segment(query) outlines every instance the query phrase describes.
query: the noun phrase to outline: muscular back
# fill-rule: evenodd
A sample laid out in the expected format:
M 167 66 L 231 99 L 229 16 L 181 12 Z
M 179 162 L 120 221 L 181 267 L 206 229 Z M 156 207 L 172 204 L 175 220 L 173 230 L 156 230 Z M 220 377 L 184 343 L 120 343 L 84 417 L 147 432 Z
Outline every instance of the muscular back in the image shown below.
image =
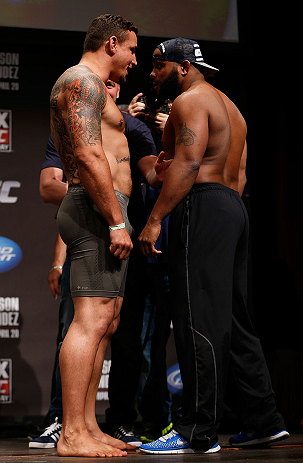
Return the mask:
M 245 184 L 245 180 L 243 180 L 243 175 L 245 178 L 246 156 L 246 139 L 247 129 L 245 121 L 241 113 L 232 101 L 223 93 L 217 90 L 221 96 L 227 110 L 230 124 L 231 136 L 229 149 L 224 168 L 224 184 L 230 188 L 240 192 L 242 194 Z

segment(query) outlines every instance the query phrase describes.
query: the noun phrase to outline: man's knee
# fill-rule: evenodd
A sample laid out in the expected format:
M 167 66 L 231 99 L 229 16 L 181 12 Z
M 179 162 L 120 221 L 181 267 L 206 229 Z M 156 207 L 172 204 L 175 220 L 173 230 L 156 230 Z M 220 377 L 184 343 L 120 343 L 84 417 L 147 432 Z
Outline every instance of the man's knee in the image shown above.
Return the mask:
M 116 317 L 115 299 L 111 298 L 101 298 L 97 297 L 88 298 L 82 297 L 84 298 L 74 298 L 75 311 L 74 322 L 79 324 L 90 333 L 96 335 L 103 337 Z

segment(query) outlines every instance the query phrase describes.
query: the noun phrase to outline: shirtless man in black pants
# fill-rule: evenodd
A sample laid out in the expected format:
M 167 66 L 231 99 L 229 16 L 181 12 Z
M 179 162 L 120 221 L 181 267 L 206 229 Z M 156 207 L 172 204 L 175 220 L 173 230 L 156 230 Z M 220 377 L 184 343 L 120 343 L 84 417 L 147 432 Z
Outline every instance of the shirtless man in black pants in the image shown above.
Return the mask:
M 162 42 L 154 51 L 151 78 L 157 92 L 174 101 L 162 138 L 166 159 L 173 159 L 165 175 L 161 193 L 139 238 L 142 252 L 149 257 L 155 257 L 159 253 L 154 246 L 160 231 L 162 220 L 170 213 L 169 236 L 169 275 L 172 300 L 172 313 L 175 339 L 183 386 L 182 418 L 176 423 L 172 432 L 152 443 L 139 447 L 143 452 L 160 454 L 201 452 L 212 453 L 219 451 L 217 432 L 223 410 L 223 401 L 229 365 L 235 378 L 245 432 L 231 439 L 231 444 L 246 445 L 254 440 L 264 443 L 288 437 L 282 416 L 277 412 L 270 380 L 260 343 L 252 327 L 246 307 L 247 290 L 246 277 L 248 246 L 248 216 L 240 196 L 245 184 L 246 124 L 239 110 L 225 95 L 205 81 L 204 75 L 219 71 L 204 62 L 198 42 L 179 38 Z

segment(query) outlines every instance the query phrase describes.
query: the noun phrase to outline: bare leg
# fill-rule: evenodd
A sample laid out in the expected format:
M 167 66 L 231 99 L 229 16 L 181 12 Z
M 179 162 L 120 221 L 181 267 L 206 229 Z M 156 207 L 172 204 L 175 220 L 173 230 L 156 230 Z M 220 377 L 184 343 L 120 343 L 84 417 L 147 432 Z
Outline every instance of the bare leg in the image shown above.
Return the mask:
M 125 456 L 126 452 L 96 440 L 88 432 L 85 420 L 86 401 L 94 389 L 89 386 L 92 379 L 95 361 L 98 353 L 97 362 L 103 364 L 106 341 L 102 342 L 108 331 L 115 317 L 115 299 L 94 297 L 79 297 L 73 299 L 75 312 L 73 321 L 63 342 L 60 353 L 60 368 L 62 384 L 63 416 L 62 430 L 57 449 L 58 455 L 63 456 L 102 457 Z M 102 348 L 98 348 L 102 344 Z
M 96 420 L 95 408 L 96 396 L 100 381 L 105 353 L 112 336 L 118 327 L 119 321 L 119 316 L 123 300 L 123 297 L 117 297 L 115 304 L 115 308 L 114 319 L 100 343 L 96 358 L 86 400 L 85 409 L 85 421 L 87 429 L 91 436 L 103 443 L 108 444 L 119 449 L 135 449 L 135 447 L 125 443 L 123 441 L 116 439 L 101 431 Z
M 115 310 L 114 319 L 107 331 L 100 344 L 96 357 L 94 367 L 85 405 L 85 421 L 87 429 L 91 436 L 103 443 L 108 444 L 114 447 L 122 450 L 127 449 L 132 450 L 136 448 L 118 439 L 116 439 L 101 431 L 96 420 L 95 408 L 96 396 L 101 377 L 104 358 L 106 350 L 111 339 L 119 324 L 119 316 L 123 300 L 123 297 L 117 297 L 115 305 Z

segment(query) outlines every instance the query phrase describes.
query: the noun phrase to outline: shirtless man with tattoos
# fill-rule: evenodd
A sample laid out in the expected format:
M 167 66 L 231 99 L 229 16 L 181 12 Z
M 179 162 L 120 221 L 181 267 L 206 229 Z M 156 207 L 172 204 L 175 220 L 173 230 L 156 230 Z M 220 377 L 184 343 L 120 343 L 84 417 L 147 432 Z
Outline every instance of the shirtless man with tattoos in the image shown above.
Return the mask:
M 126 444 L 101 432 L 95 419 L 95 401 L 105 352 L 111 337 L 117 327 L 124 291 L 127 260 L 133 245 L 130 238 L 131 228 L 127 216 L 127 206 L 132 186 L 131 180 L 128 144 L 124 132 L 124 119 L 106 89 L 104 84 L 109 78 L 115 82 L 123 82 L 131 68 L 136 65 L 137 29 L 133 24 L 120 16 L 102 15 L 94 20 L 87 31 L 81 62 L 68 70 L 56 81 L 51 93 L 51 133 L 69 185 L 68 191 L 58 211 L 58 227 L 62 238 L 69 248 L 71 255 L 71 293 L 73 298 L 75 315 L 60 350 L 60 369 L 62 382 L 63 416 L 62 430 L 57 449 L 59 456 L 108 457 L 126 455 Z
M 169 234 L 169 277 L 172 300 L 172 313 L 175 339 L 183 386 L 182 416 L 169 434 L 151 443 L 140 446 L 142 452 L 159 454 L 174 453 L 214 453 L 220 450 L 217 431 L 223 411 L 223 401 L 229 365 L 234 378 L 245 431 L 229 441 L 233 445 L 266 443 L 288 437 L 282 416 L 278 413 L 262 349 L 253 329 L 246 307 L 247 286 L 246 275 L 248 248 L 248 216 L 241 198 L 245 183 L 246 139 L 246 124 L 239 110 L 224 94 L 205 81 L 204 76 L 219 71 L 204 62 L 198 43 L 188 39 L 179 38 L 166 41 L 157 46 L 153 54 L 153 70 L 151 74 L 154 87 L 158 93 L 174 101 L 162 138 L 166 159 L 173 159 L 165 175 L 160 195 L 139 238 L 142 252 L 149 257 L 155 257 L 159 253 L 154 246 L 160 231 L 162 220 L 170 213 Z

